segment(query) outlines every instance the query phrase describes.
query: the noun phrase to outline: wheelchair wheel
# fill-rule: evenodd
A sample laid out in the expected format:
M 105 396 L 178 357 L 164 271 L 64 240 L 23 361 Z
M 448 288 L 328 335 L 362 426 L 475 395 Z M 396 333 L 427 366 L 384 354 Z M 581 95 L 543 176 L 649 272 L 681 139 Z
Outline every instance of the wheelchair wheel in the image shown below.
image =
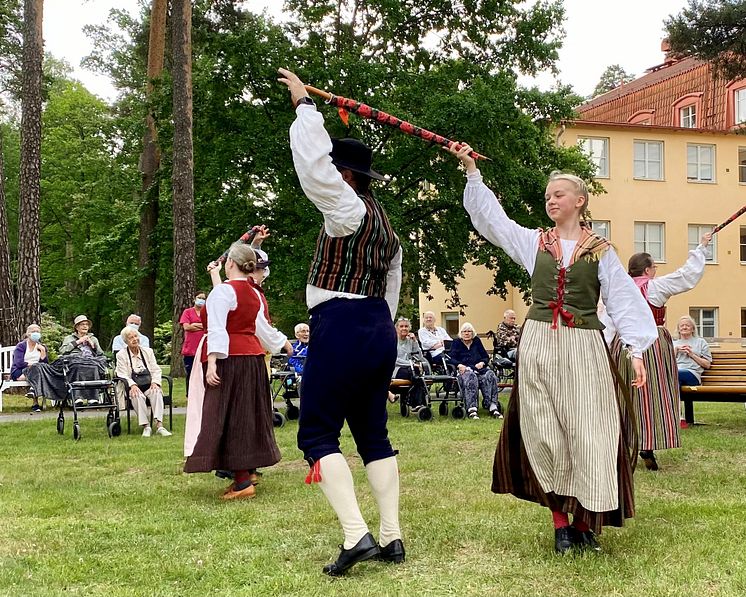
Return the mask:
M 112 437 L 117 437 L 121 435 L 121 426 L 119 421 L 113 421 L 108 424 L 107 428 L 110 439 Z
M 288 420 L 297 420 L 299 417 L 299 408 L 294 405 L 290 404 L 287 406 L 285 415 Z
M 284 415 L 282 415 L 282 413 L 275 411 L 273 414 L 273 426 L 277 428 L 284 426 L 286 419 Z
M 64 433 L 64 429 L 65 423 L 64 418 L 60 416 L 58 416 L 57 421 L 57 430 L 58 434 L 62 434 Z
M 405 397 L 401 397 L 400 400 L 400 408 L 401 416 L 404 417 L 409 417 L 410 411 L 407 403 Z
M 448 407 L 448 403 L 444 401 L 439 404 L 439 414 L 442 416 L 447 416 L 449 408 Z
M 73 436 L 74 440 L 78 441 L 81 437 L 80 425 L 76 422 L 73 426 Z
M 417 415 L 419 420 L 425 422 L 423 421 L 428 421 L 432 419 L 432 411 L 429 407 L 425 406 L 418 411 Z
M 459 406 L 454 407 L 452 411 L 452 417 L 455 419 L 464 419 L 465 417 L 466 412 L 463 406 L 457 405 Z

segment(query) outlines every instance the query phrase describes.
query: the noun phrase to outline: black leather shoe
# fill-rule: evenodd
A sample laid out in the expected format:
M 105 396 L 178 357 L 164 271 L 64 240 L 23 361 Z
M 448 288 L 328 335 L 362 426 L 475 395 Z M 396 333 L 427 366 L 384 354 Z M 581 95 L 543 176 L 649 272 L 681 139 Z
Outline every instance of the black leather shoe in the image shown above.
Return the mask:
M 350 568 L 357 563 L 376 557 L 380 554 L 380 548 L 371 533 L 366 533 L 355 546 L 346 551 L 341 545 L 341 550 L 339 556 L 335 562 L 324 566 L 323 572 L 331 576 L 341 576 Z
M 377 559 L 381 561 L 389 562 L 398 564 L 405 562 L 405 550 L 401 539 L 395 539 L 384 547 L 380 547 L 380 553 Z
M 601 552 L 601 547 L 597 540 L 596 535 L 591 529 L 582 532 L 575 530 L 575 534 L 578 548 L 582 550 L 587 550 L 597 552 Z
M 575 546 L 575 534 L 576 532 L 574 528 L 570 526 L 555 529 L 555 551 L 560 554 L 564 554 L 570 551 Z

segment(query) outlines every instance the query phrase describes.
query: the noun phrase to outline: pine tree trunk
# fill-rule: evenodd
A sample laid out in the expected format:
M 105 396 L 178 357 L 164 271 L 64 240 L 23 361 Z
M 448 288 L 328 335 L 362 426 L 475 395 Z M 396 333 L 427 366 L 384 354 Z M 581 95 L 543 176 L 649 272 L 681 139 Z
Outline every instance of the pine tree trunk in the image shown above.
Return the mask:
M 140 160 L 140 167 L 142 174 L 142 212 L 139 241 L 138 265 L 141 277 L 138 282 L 137 297 L 138 312 L 142 317 L 141 332 L 152 339 L 155 322 L 155 296 L 157 256 L 152 236 L 158 223 L 158 211 L 159 193 L 158 172 L 160 164 L 160 151 L 157 140 L 157 132 L 153 113 L 150 109 L 146 118 L 146 130 L 143 140 L 143 148 Z M 147 98 L 150 99 L 153 89 L 153 81 L 161 76 L 164 60 L 167 0 L 152 0 L 147 71 Z
M 174 130 L 172 182 L 173 186 L 173 324 L 171 366 L 171 374 L 176 377 L 185 374 L 180 354 L 183 341 L 183 330 L 179 322 L 182 311 L 190 306 L 195 293 L 195 242 L 193 176 L 192 95 L 191 25 L 192 13 L 191 0 L 173 0 L 172 12 L 173 80 L 173 106 Z
M 21 330 L 32 323 L 40 323 L 39 214 L 41 163 L 41 116 L 42 100 L 41 96 L 43 47 L 42 32 L 43 0 L 24 0 L 24 30 L 22 72 L 22 104 L 19 200 L 18 279 L 18 320 Z
M 19 341 L 20 332 L 16 315 L 15 302 L 12 283 L 12 275 L 10 265 L 10 254 L 8 238 L 8 223 L 6 206 L 3 143 L 2 131 L 0 129 L 0 346 L 11 346 Z

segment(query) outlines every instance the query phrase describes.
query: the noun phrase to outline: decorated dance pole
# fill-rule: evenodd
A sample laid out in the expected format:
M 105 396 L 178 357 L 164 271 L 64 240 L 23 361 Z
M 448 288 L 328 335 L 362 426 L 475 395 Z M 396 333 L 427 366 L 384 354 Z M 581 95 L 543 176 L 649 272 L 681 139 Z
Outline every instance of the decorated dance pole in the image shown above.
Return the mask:
M 454 143 L 450 139 L 402 120 L 387 113 L 357 101 L 343 97 L 306 85 L 305 87 L 308 93 L 316 95 L 322 98 L 328 103 L 338 108 L 340 116 L 345 125 L 348 125 L 348 112 L 352 112 L 363 118 L 374 120 L 380 123 L 397 128 L 407 134 L 421 138 L 426 141 L 438 144 L 447 147 Z M 492 161 L 487 157 L 472 150 L 469 155 L 475 159 Z M 456 143 L 455 149 L 459 150 L 464 145 Z
M 251 244 L 251 243 L 259 230 L 259 226 L 254 226 L 240 237 L 237 242 L 242 242 L 245 244 Z M 227 249 L 215 262 L 221 264 L 226 261 L 230 249 Z
M 712 231 L 712 235 L 718 232 L 746 212 L 746 205 L 745 205 L 725 221 L 716 227 Z

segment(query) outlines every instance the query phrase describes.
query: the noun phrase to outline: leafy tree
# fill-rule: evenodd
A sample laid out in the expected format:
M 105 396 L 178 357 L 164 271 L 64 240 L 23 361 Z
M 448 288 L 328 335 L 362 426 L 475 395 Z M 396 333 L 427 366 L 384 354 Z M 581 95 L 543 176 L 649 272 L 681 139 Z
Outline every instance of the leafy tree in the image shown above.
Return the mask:
M 285 90 L 276 82 L 278 66 L 291 67 L 308 83 L 365 102 L 452 138 L 467 141 L 494 161 L 482 164 L 483 175 L 518 221 L 529 227 L 548 223 L 542 206 L 546 174 L 555 168 L 568 169 L 590 179 L 592 168 L 579 150 L 556 147 L 552 133 L 554 124 L 571 116 L 576 98 L 567 87 L 548 93 L 517 86 L 518 72 L 532 73 L 554 65 L 560 41 L 562 11 L 560 2 L 518 3 L 508 0 L 465 3 L 445 0 L 374 0 L 364 3 L 341 0 L 289 0 L 290 21 L 279 25 L 241 8 L 239 2 L 203 0 L 193 6 L 193 52 L 195 199 L 197 275 L 203 289 L 208 287 L 204 267 L 252 224 L 265 223 L 274 231 L 266 245 L 272 260 L 272 273 L 266 283 L 273 320 L 287 331 L 307 317 L 304 299 L 305 278 L 322 219 L 315 207 L 304 198 L 293 169 L 287 131 L 295 116 Z M 360 136 L 376 150 L 375 166 L 393 178 L 375 191 L 387 209 L 404 246 L 405 297 L 416 297 L 434 272 L 455 294 L 455 282 L 469 260 L 489 266 L 495 273 L 495 292 L 504 293 L 506 282 L 526 286 L 527 279 L 504 253 L 475 236 L 461 203 L 465 179 L 453 157 L 416 139 L 352 116 L 348 127 L 338 120 L 333 110 L 320 106 L 332 134 Z M 146 53 L 142 21 L 113 13 L 120 34 L 100 28 L 92 31 L 96 49 L 90 61 L 108 69 L 123 91 L 117 109 L 124 122 L 143 107 L 139 86 Z M 164 319 L 171 317 L 170 295 L 172 248 L 168 232 L 171 197 L 163 189 L 159 195 L 161 219 L 154 237 L 159 244 L 157 305 Z M 152 102 L 162 149 L 160 176 L 167 177 L 172 165 L 170 79 L 166 77 Z
M 672 52 L 678 56 L 693 56 L 705 61 L 712 62 L 721 74 L 727 79 L 746 78 L 746 2 L 742 0 L 690 0 L 688 6 L 677 15 L 673 15 L 664 22 Z
M 591 98 L 608 92 L 618 87 L 623 84 L 629 83 L 635 79 L 635 76 L 629 74 L 617 63 L 606 68 L 602 74 L 598 83 L 594 89 Z

